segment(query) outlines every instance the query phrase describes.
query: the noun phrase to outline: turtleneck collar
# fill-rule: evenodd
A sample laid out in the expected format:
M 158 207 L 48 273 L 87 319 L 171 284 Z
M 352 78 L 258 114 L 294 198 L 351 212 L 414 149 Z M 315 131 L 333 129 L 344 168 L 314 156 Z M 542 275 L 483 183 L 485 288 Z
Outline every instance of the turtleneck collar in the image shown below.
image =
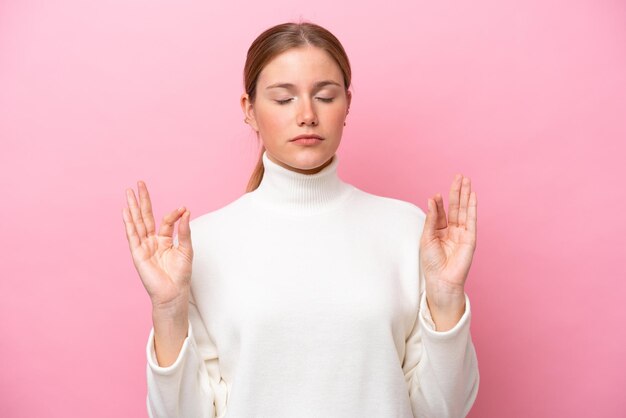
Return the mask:
M 338 176 L 337 169 L 340 160 L 335 152 L 332 159 L 331 163 L 315 174 L 305 174 L 290 170 L 270 160 L 265 149 L 262 155 L 262 161 L 264 168 L 264 173 L 258 188 L 251 192 L 257 200 L 267 207 L 284 212 L 299 214 L 308 214 L 326 211 L 343 201 L 355 187 L 345 182 Z

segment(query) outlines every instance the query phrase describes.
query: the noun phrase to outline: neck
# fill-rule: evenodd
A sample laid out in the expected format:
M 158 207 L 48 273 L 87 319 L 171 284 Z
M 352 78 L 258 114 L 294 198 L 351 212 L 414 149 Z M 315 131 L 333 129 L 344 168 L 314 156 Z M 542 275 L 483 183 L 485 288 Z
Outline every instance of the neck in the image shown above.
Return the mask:
M 354 187 L 342 181 L 337 172 L 339 161 L 338 155 L 334 154 L 329 163 L 325 163 L 319 171 L 309 174 L 289 169 L 271 160 L 265 150 L 262 156 L 264 168 L 264 174 L 258 188 L 252 192 L 255 198 L 265 206 L 275 210 L 297 214 L 309 214 L 329 210 L 344 199 Z

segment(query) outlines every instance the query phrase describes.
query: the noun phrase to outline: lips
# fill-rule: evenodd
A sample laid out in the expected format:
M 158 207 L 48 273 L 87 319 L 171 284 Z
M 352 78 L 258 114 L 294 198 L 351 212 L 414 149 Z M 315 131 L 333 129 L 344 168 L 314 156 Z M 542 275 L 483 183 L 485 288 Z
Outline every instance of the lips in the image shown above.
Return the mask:
M 325 139 L 320 136 L 315 134 L 304 134 L 295 137 L 290 140 L 293 141 L 300 139 L 307 138 L 313 138 L 321 140 Z

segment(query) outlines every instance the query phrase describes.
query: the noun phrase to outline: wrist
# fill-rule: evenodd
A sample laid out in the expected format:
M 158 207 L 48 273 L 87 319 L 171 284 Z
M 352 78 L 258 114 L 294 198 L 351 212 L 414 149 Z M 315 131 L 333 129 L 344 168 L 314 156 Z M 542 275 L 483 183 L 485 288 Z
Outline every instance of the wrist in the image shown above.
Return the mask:
M 185 302 L 185 304 L 172 305 L 158 306 L 153 306 L 152 315 L 153 321 L 156 321 L 164 323 L 177 323 L 181 322 L 188 317 L 188 306 Z
M 466 306 L 465 299 L 465 295 L 449 296 L 437 298 L 431 298 L 427 292 L 426 299 L 429 310 L 437 331 L 446 331 L 453 328 L 459 321 L 465 312 Z M 437 303 L 433 301 L 437 299 Z
M 153 318 L 153 325 L 155 336 L 169 338 L 173 340 L 181 340 L 186 337 L 189 325 L 189 319 L 187 310 L 181 310 L 175 313 L 171 312 L 153 311 L 152 320 Z
M 176 295 L 169 295 L 165 298 L 161 298 L 155 297 L 151 298 L 153 316 L 156 315 L 164 317 L 169 316 L 176 316 L 187 311 L 190 298 L 190 289 L 179 289 Z
M 445 285 L 438 284 L 435 286 L 427 285 L 425 290 L 429 305 L 430 308 L 441 312 L 452 311 L 456 311 L 462 307 L 465 303 L 465 292 L 463 286 L 457 287 L 452 287 Z

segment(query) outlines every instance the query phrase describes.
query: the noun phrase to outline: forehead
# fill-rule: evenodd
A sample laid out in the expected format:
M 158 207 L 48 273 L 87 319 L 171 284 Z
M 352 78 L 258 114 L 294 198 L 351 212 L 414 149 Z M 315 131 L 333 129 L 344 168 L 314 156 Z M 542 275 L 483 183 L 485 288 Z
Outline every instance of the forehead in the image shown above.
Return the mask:
M 317 81 L 324 79 L 330 79 L 340 83 L 342 79 L 341 71 L 338 65 L 328 52 L 320 48 L 308 46 L 306 47 L 292 48 L 278 55 L 268 62 L 259 75 L 258 84 L 262 88 L 268 85 L 278 83 L 289 83 L 306 86 L 311 85 Z

